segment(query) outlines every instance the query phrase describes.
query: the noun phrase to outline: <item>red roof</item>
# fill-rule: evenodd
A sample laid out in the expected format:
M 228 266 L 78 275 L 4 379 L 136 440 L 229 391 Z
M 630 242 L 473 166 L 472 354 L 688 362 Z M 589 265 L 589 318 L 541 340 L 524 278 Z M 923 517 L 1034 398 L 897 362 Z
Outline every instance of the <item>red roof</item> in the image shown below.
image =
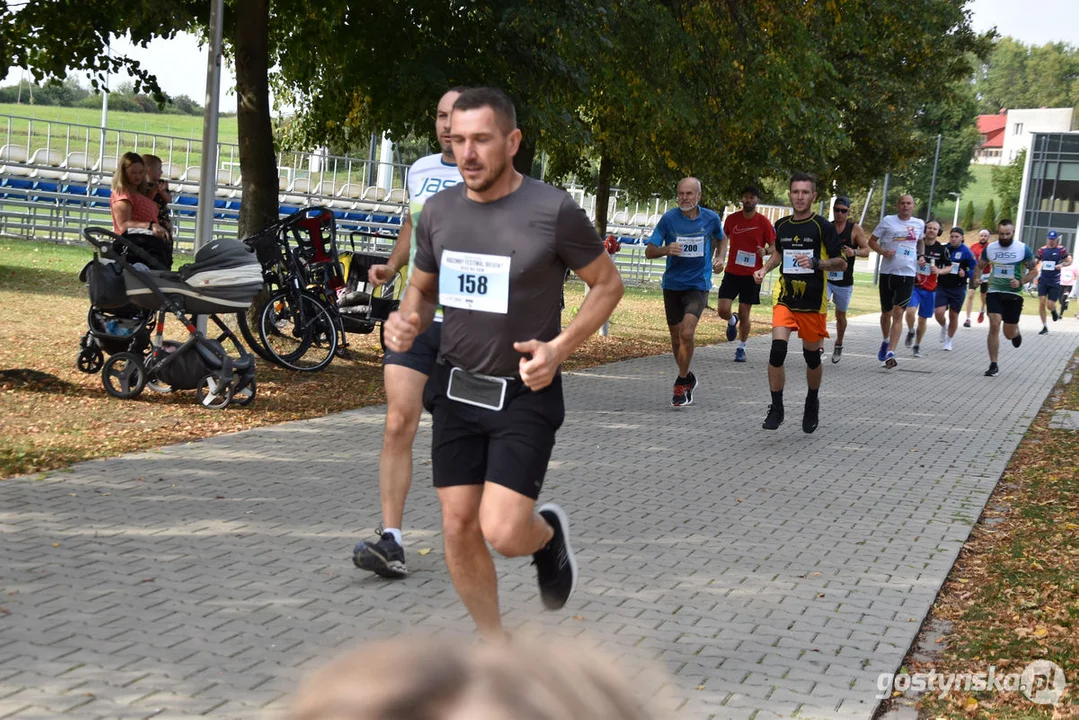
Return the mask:
M 985 136 L 985 140 L 981 147 L 1002 148 L 1004 140 L 1004 132 L 1007 122 L 1007 116 L 1004 112 L 999 114 L 979 115 L 977 118 L 977 127 L 979 132 Z

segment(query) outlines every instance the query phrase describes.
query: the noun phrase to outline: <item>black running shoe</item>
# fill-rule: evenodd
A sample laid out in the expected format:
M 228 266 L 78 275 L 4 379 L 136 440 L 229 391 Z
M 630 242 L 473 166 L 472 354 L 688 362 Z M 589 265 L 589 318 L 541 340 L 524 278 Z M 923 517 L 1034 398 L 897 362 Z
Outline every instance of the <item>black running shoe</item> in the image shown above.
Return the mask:
M 1014 338 L 1011 339 L 1011 344 L 1012 342 L 1013 347 L 1018 348 L 1022 345 L 1022 338 L 1021 334 L 1017 334 Z
M 777 429 L 784 422 L 784 409 L 780 406 L 770 405 L 765 421 L 762 424 L 762 429 L 771 430 Z
M 1059 321 L 1060 317 L 1060 315 L 1055 309 L 1051 311 L 1053 321 L 1055 322 Z
M 734 341 L 736 338 L 738 333 L 737 328 L 739 320 L 739 316 L 735 313 L 728 322 L 726 330 L 726 338 L 728 342 Z
M 906 335 L 905 340 L 905 347 L 911 347 L 913 343 L 915 336 L 915 330 L 909 330 Z
M 388 532 L 383 532 L 378 540 L 373 543 L 369 543 L 360 540 L 354 548 L 353 561 L 357 568 L 369 571 L 386 578 L 399 579 L 407 576 L 404 550 L 397 542 L 392 534 Z
M 1043 326 L 1042 330 L 1037 334 L 1041 335 L 1045 335 L 1049 334 L 1049 331 L 1047 326 Z
M 547 609 L 555 610 L 563 607 L 576 589 L 578 577 L 578 569 L 570 543 L 568 519 L 561 507 L 552 503 L 548 503 L 539 508 L 538 513 L 553 527 L 554 535 L 551 540 L 545 547 L 533 554 L 533 564 L 537 569 L 537 578 L 542 602 Z
M 805 404 L 802 425 L 803 431 L 808 434 L 812 433 L 817 429 L 819 417 L 819 399 L 807 397 Z
M 693 402 L 693 392 L 698 386 L 699 382 L 693 373 L 691 371 L 686 374 L 687 382 L 685 385 L 685 405 L 691 405 Z
M 999 373 L 999 368 L 996 362 L 991 362 L 988 370 L 983 374 L 987 377 L 996 377 Z
M 673 388 L 673 394 L 671 403 L 673 407 L 681 407 L 688 404 L 687 389 L 688 385 L 678 380 L 675 381 Z

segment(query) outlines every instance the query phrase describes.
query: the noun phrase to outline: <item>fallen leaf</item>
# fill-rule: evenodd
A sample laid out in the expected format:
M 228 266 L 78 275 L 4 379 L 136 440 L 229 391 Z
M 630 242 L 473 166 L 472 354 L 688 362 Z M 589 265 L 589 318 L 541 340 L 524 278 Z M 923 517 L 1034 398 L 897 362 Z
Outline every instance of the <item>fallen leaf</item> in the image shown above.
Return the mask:
M 574 620 L 583 621 L 585 618 L 581 615 L 576 615 L 572 617 Z
M 1043 626 L 1038 626 L 1033 633 L 1034 637 L 1039 638 L 1043 638 L 1047 636 L 1049 632 L 1047 628 Z
M 60 543 L 52 543 L 52 547 L 55 548 L 59 547 L 60 545 Z
M 424 556 L 428 554 L 432 551 L 431 548 L 422 548 L 418 550 L 418 554 L 422 556 Z
M 703 683 L 696 686 L 696 690 L 701 690 L 705 689 L 705 685 Z

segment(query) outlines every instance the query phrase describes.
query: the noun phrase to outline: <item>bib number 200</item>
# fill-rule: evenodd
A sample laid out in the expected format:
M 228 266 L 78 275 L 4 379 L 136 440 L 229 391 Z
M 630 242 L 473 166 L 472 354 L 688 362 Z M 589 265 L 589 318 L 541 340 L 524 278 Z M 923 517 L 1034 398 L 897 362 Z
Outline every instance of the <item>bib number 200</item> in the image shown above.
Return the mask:
M 488 287 L 488 278 L 484 275 L 460 274 L 457 276 L 459 283 L 459 289 L 462 294 L 473 294 L 486 295 Z

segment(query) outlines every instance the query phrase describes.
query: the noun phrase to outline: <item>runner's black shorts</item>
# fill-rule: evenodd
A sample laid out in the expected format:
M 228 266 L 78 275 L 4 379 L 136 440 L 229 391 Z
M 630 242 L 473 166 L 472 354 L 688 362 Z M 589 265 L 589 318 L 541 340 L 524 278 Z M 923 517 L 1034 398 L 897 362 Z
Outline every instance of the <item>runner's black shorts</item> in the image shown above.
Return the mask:
M 1039 278 L 1037 282 L 1038 296 L 1046 296 L 1049 301 L 1056 302 L 1060 300 L 1062 293 L 1062 286 L 1058 283 L 1045 282 L 1043 279 Z
M 915 278 L 911 276 L 903 276 L 888 274 L 880 274 L 878 285 L 881 309 L 882 312 L 888 312 L 897 306 L 906 308 L 912 299 Z
M 433 483 L 436 488 L 494 483 L 535 500 L 540 492 L 554 445 L 556 432 L 563 423 L 565 412 L 560 374 L 556 374 L 550 386 L 536 392 L 529 390 L 519 378 L 508 381 L 503 409 L 497 411 L 462 403 L 447 397 L 446 391 L 452 366 L 446 363 L 437 363 L 424 391 L 424 406 L 433 415 L 432 457 Z
M 987 293 L 986 308 L 988 313 L 1001 315 L 1004 324 L 1017 324 L 1020 319 L 1024 302 L 1022 296 L 1014 293 L 998 292 Z
M 726 272 L 723 277 L 718 290 L 718 298 L 732 300 L 737 298 L 740 304 L 756 305 L 760 303 L 760 291 L 761 285 L 756 282 L 752 275 L 739 275 Z
M 663 293 L 665 313 L 668 325 L 673 326 L 680 324 L 684 319 L 686 315 L 693 315 L 699 318 L 705 309 L 707 302 L 706 291 L 693 289 L 689 290 L 672 290 L 664 289 Z
M 430 376 L 439 351 L 441 332 L 441 322 L 432 322 L 428 329 L 416 337 L 411 348 L 407 352 L 399 353 L 386 349 L 383 360 L 384 365 L 396 365 L 406 367 L 419 372 L 425 375 Z
M 955 287 L 946 287 L 939 285 L 936 292 L 935 306 L 939 308 L 947 306 L 952 312 L 960 312 L 966 296 L 966 288 L 962 285 Z

